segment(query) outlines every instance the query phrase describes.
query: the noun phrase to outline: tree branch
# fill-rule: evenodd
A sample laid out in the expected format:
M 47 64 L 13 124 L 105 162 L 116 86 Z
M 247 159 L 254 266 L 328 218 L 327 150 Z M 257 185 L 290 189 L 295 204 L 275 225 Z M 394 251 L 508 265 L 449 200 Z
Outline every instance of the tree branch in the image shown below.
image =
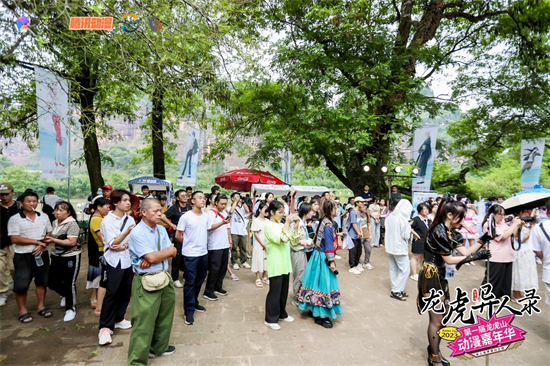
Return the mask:
M 475 23 L 480 22 L 485 20 L 496 16 L 511 13 L 507 10 L 503 10 L 501 11 L 490 12 L 483 14 L 479 15 L 475 15 L 460 11 L 449 12 L 443 14 L 443 18 L 448 19 L 462 18 Z

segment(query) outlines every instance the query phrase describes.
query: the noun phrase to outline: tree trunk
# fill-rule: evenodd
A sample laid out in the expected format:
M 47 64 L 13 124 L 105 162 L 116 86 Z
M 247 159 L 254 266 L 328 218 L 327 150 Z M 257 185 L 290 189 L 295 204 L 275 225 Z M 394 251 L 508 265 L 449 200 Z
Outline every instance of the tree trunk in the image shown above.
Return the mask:
M 165 162 L 164 157 L 163 134 L 163 92 L 161 88 L 155 88 L 152 99 L 153 108 L 152 111 L 152 121 L 151 125 L 152 129 L 152 149 L 153 171 L 154 178 L 165 179 Z
M 97 140 L 97 136 L 95 122 L 95 114 L 93 100 L 96 93 L 92 87 L 92 81 L 88 70 L 84 70 L 85 75 L 77 80 L 79 84 L 78 95 L 82 112 L 80 120 L 81 130 L 83 135 L 84 143 L 83 149 L 90 183 L 91 195 L 96 194 L 98 187 L 105 185 L 101 170 L 101 163 L 100 152 Z

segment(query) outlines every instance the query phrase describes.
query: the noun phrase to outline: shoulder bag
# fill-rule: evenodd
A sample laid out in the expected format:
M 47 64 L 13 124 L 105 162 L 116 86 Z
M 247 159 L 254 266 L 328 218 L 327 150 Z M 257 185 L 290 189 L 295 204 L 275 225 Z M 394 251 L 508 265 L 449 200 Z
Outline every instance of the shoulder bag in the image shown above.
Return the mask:
M 164 260 L 160 263 L 162 263 L 162 269 L 152 273 L 148 273 L 143 275 L 141 279 L 142 286 L 146 291 L 153 292 L 160 290 L 167 286 L 170 282 L 170 276 L 166 271 L 164 267 Z M 160 233 L 157 227 L 157 246 L 159 252 L 160 250 Z

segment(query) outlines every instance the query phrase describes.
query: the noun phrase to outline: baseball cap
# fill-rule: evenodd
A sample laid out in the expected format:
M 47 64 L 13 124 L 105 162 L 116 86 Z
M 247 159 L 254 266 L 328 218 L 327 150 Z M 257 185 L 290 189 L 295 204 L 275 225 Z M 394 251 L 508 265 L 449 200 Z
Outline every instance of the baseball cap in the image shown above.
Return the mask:
M 100 188 L 103 190 L 113 190 L 113 189 L 112 185 L 105 185 Z
M 1 183 L 0 186 L 0 193 L 11 193 L 13 190 L 13 186 L 11 184 L 5 183 Z

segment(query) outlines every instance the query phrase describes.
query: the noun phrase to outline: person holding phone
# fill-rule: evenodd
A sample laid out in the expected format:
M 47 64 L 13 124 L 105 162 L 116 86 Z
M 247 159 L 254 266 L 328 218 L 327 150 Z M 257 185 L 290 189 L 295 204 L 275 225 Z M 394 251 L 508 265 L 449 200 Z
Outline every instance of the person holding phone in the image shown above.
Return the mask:
M 246 228 L 245 216 L 249 215 L 249 209 L 247 205 L 243 204 L 243 200 L 238 192 L 233 192 L 231 196 L 232 205 L 228 211 L 228 215 L 230 218 L 231 242 L 230 242 L 232 250 L 231 259 L 233 265 L 233 269 L 238 270 L 241 266 L 247 269 L 251 268 L 247 262 L 247 240 L 248 234 Z M 239 263 L 239 258 L 240 260 L 240 266 Z

